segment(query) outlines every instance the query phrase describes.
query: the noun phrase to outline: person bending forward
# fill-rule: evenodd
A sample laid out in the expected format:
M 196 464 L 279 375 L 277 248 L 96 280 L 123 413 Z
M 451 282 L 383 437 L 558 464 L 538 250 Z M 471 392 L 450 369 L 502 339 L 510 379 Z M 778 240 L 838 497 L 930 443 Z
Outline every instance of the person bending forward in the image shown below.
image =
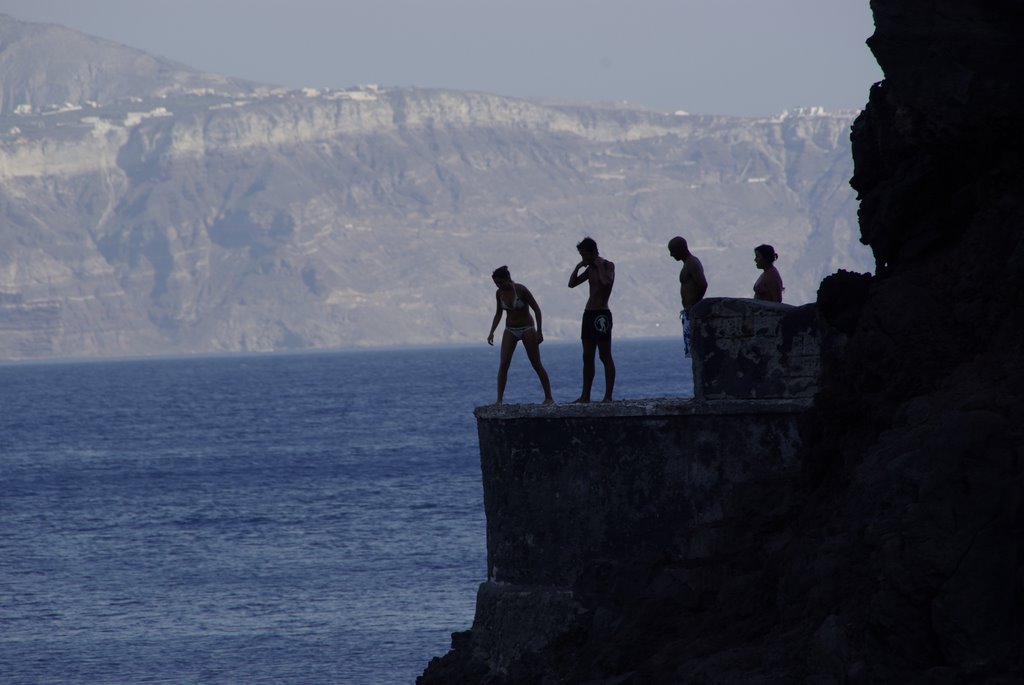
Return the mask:
M 543 341 L 542 326 L 542 313 L 533 295 L 524 285 L 513 282 L 507 266 L 501 266 L 493 272 L 492 278 L 496 286 L 496 310 L 487 340 L 488 345 L 494 344 L 494 334 L 504 312 L 506 316 L 506 327 L 502 337 L 499 368 L 497 379 L 497 404 L 502 404 L 509 369 L 514 351 L 519 341 L 522 341 L 530 362 L 538 376 L 544 392 L 544 404 L 554 403 L 548 375 L 541 362 L 539 346 Z M 531 308 L 536 316 L 536 326 L 530 312 Z

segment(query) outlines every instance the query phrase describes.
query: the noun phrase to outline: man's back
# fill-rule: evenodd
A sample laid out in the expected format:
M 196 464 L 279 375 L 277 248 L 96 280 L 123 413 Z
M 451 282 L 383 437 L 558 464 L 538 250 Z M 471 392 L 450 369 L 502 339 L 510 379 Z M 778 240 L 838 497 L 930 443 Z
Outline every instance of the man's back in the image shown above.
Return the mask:
M 685 258 L 683 267 L 680 272 L 680 293 L 683 309 L 687 310 L 702 299 L 707 290 L 707 283 L 702 264 L 698 258 L 689 253 Z
M 589 297 L 585 309 L 590 310 L 602 310 L 609 309 L 608 304 L 614 283 L 614 263 L 598 256 L 592 265 L 588 267 L 587 274 L 589 282 Z

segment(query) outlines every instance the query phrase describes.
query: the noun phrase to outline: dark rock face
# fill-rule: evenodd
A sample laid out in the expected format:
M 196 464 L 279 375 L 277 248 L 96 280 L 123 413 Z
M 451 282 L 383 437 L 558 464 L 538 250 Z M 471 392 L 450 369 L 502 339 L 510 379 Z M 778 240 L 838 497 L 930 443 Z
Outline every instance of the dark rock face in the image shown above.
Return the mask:
M 751 516 L 750 535 L 775 534 L 788 541 L 747 568 L 735 562 L 716 568 L 733 581 L 695 605 L 673 580 L 671 561 L 604 583 L 602 630 L 580 635 L 533 659 L 516 682 L 669 683 L 1024 683 L 1024 345 L 1024 174 L 1021 170 L 1024 96 L 1023 6 L 1010 1 L 872 0 L 877 28 L 869 43 L 887 78 L 872 88 L 868 105 L 853 127 L 854 185 L 861 198 L 859 216 L 864 241 L 872 247 L 878 264 L 875 277 L 841 272 L 825 280 L 819 292 L 820 311 L 849 337 L 823 365 L 822 389 L 804 424 L 802 499 L 783 518 L 770 521 Z M 444 664 L 475 663 L 458 649 L 422 679 L 429 684 Z M 485 682 L 488 676 L 466 677 L 443 682 Z
M 847 667 L 857 662 L 872 681 L 1020 679 L 1024 652 L 1022 563 L 1022 367 L 1021 363 L 1024 187 L 1020 164 L 1024 93 L 1019 78 L 1024 61 L 1016 46 L 1024 26 L 1024 13 L 1016 3 L 873 2 L 877 29 L 869 43 L 887 77 L 872 89 L 869 105 L 854 125 L 855 188 L 861 196 L 860 219 L 863 238 L 874 250 L 879 272 L 869 287 L 852 275 L 841 275 L 819 293 L 827 297 L 845 290 L 847 304 L 835 312 L 857 321 L 844 356 L 829 371 L 808 436 L 806 462 L 820 479 L 805 517 L 816 517 L 838 533 L 800 544 L 807 561 L 789 560 L 780 587 L 792 586 L 801 596 L 816 586 L 807 575 L 811 565 L 838 580 L 819 587 L 821 606 L 839 607 L 840 622 L 847 626 Z

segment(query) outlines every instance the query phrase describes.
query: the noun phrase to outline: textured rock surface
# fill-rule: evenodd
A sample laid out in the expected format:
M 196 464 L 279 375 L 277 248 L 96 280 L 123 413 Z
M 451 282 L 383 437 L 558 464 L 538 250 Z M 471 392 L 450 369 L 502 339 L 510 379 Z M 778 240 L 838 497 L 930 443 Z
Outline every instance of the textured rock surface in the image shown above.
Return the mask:
M 798 468 L 795 456 L 797 437 L 796 415 L 808 405 L 801 402 L 702 402 L 653 399 L 646 403 L 622 402 L 606 407 L 532 409 L 522 416 L 489 407 L 477 411 L 487 521 L 489 578 L 495 582 L 572 588 L 597 566 L 649 565 L 677 546 L 686 547 L 681 557 L 704 560 L 736 551 L 730 549 L 728 532 L 743 524 L 746 512 L 783 506 L 785 485 L 775 491 L 773 484 L 793 481 Z
M 854 128 L 855 187 L 861 195 L 860 225 L 879 262 L 875 278 L 841 272 L 824 280 L 820 290 L 820 310 L 849 337 L 840 354 L 824 358 L 822 389 L 803 426 L 801 504 L 773 522 L 751 515 L 749 530 L 783 539 L 775 553 L 753 568 L 728 568 L 725 583 L 750 600 L 728 604 L 734 611 L 694 603 L 685 587 L 673 584 L 671 563 L 606 580 L 605 606 L 617 605 L 599 649 L 593 635 L 577 636 L 524 663 L 525 678 L 490 682 L 701 683 L 1024 683 L 1024 343 L 1024 174 L 1021 170 L 1024 54 L 1019 49 L 1024 13 L 1019 3 L 940 0 L 872 0 L 877 28 L 869 43 L 886 76 Z M 458 648 L 448 660 L 466 667 L 446 682 L 487 682 Z
M 482 407 L 477 410 L 487 524 L 488 580 L 479 590 L 473 628 L 459 638 L 460 649 L 432 665 L 429 682 L 449 682 L 453 670 L 500 682 L 533 682 L 551 668 L 569 682 L 597 677 L 605 667 L 620 669 L 622 654 L 604 654 L 602 644 L 620 634 L 624 621 L 648 620 L 633 614 L 654 609 L 664 618 L 678 611 L 677 620 L 711 610 L 724 615 L 746 615 L 763 579 L 758 571 L 784 541 L 776 534 L 755 534 L 748 528 L 754 511 L 763 525 L 791 508 L 798 480 L 798 417 L 810 404 L 808 400 L 714 401 L 662 399 L 589 405 Z M 546 663 L 567 644 L 580 644 L 598 658 L 598 663 Z M 631 594 L 649 580 L 658 586 Z
M 846 287 L 857 322 L 846 351 L 824 387 L 806 459 L 820 478 L 818 494 L 805 519 L 818 518 L 823 529 L 804 537 L 782 579 L 785 599 L 811 591 L 847 627 L 842 647 L 846 669 L 861 664 L 870 678 L 882 682 L 1022 681 L 1024 645 L 1024 452 L 1024 373 L 1021 338 L 1024 333 L 1024 176 L 1020 169 L 1024 93 L 1019 78 L 1024 61 L 1018 47 L 1024 27 L 1024 12 L 1018 3 L 873 2 L 877 29 L 869 43 L 886 75 L 854 129 L 855 187 L 861 195 L 860 224 L 878 260 L 878 276 L 865 291 L 849 274 L 822 286 L 824 296 Z M 809 575 L 811 565 L 839 580 L 815 587 Z M 792 616 L 809 612 L 805 602 L 794 602 Z
M 697 399 L 745 399 L 811 398 L 817 393 L 822 367 L 822 345 L 827 338 L 835 335 L 819 316 L 815 305 L 792 306 L 784 304 L 760 302 L 749 299 L 705 298 L 692 309 L 694 394 Z

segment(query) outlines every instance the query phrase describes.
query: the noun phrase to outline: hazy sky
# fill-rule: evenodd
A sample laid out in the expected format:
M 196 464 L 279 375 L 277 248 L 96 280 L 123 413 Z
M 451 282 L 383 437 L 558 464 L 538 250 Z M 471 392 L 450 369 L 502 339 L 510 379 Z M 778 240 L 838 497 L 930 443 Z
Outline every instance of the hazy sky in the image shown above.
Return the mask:
M 735 115 L 771 115 L 793 107 L 819 105 L 831 110 L 860 108 L 866 103 L 869 86 L 883 76 L 863 41 L 874 31 L 868 0 L 0 0 L 0 12 L 22 20 L 51 22 L 122 43 L 208 71 L 286 86 L 345 87 L 364 83 L 477 90 L 503 95 L 553 97 L 587 102 L 624 101 L 660 109 Z

